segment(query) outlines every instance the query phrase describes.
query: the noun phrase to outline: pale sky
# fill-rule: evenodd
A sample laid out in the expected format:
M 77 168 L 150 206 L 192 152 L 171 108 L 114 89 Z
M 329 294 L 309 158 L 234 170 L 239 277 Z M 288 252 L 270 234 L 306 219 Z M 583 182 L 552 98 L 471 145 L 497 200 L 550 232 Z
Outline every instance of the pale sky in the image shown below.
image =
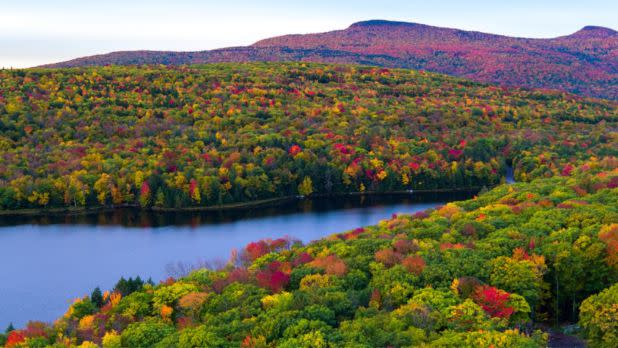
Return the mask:
M 598 25 L 618 29 L 618 1 L 613 0 L 528 0 L 508 1 L 487 0 L 467 1 L 459 0 L 429 1 L 406 0 L 344 1 L 330 0 L 296 1 L 290 0 L 248 1 L 176 0 L 172 1 L 152 0 L 112 0 L 100 1 L 78 0 L 0 0 L 0 67 L 26 67 L 66 60 L 83 56 L 121 50 L 203 50 L 233 46 L 248 45 L 260 39 L 284 34 L 321 32 L 345 28 L 354 22 L 372 19 L 388 19 L 523 37 L 552 37 L 571 34 L 586 25 Z

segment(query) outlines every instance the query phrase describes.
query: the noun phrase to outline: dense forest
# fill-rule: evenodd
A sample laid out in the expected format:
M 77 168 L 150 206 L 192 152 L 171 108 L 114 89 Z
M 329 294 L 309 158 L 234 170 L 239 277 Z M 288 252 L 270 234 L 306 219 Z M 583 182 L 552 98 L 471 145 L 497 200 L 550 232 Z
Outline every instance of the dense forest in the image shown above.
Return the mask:
M 611 101 L 588 99 L 564 93 L 496 87 L 425 72 L 345 65 L 253 63 L 171 67 L 159 66 L 0 70 L 0 211 L 137 206 L 148 209 L 217 207 L 283 197 L 362 192 L 488 188 L 472 199 L 409 215 L 399 215 L 375 225 L 340 233 L 305 245 L 290 238 L 256 241 L 231 254 L 228 262 L 217 269 L 196 269 L 157 284 L 139 279 L 121 279 L 112 290 L 94 289 L 90 295 L 76 299 L 54 324 L 35 322 L 0 335 L 0 344 L 9 347 L 412 347 L 543 347 L 548 341 L 547 327 L 577 322 L 572 328 L 594 347 L 618 347 L 618 105 Z M 512 166 L 519 183 L 501 186 L 507 166 Z
M 502 182 L 507 165 L 512 165 L 519 181 L 570 174 L 576 166 L 591 158 L 618 156 L 616 102 L 582 98 L 564 93 L 496 87 L 430 73 L 396 69 L 296 63 L 253 63 L 171 67 L 158 66 L 7 70 L 0 72 L 0 212 L 33 209 L 132 206 L 155 209 L 217 206 L 301 195 L 491 187 Z
M 376 225 L 345 232 L 305 245 L 290 239 L 257 241 L 232 254 L 226 266 L 217 270 L 199 269 L 178 279 L 170 278 L 156 285 L 137 279 L 121 279 L 112 291 L 94 290 L 92 294 L 75 300 L 64 315 L 52 325 L 35 322 L 0 337 L 10 347 L 26 346 L 30 347 L 79 345 L 85 347 L 284 347 L 544 347 L 548 337 L 535 323 L 544 322 L 548 324 L 579 320 L 582 332 L 592 347 L 616 347 L 618 342 L 618 161 L 615 157 L 585 161 L 558 176 L 498 187 L 469 200 L 410 215 L 395 216 Z

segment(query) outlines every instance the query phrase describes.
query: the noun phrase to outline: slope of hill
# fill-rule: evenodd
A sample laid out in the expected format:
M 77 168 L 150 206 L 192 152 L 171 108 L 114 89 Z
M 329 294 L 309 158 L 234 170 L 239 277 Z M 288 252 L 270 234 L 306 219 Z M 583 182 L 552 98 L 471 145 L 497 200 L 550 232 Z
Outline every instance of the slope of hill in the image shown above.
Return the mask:
M 436 27 L 413 23 L 373 20 L 353 24 L 347 29 L 315 34 L 289 35 L 262 40 L 250 46 L 195 52 L 127 51 L 87 57 L 50 65 L 47 67 L 66 67 L 100 65 L 157 64 L 179 65 L 214 62 L 265 61 L 308 61 L 334 63 L 353 63 L 428 70 L 476 80 L 510 86 L 557 89 L 589 96 L 618 99 L 618 32 L 607 28 L 588 26 L 571 35 L 548 39 L 517 38 L 470 31 Z
M 612 136 L 618 125 L 617 102 L 585 99 L 574 95 L 494 87 L 437 74 L 402 69 L 298 63 L 225 63 L 185 67 L 110 67 L 0 71 L 0 151 L 0 210 L 133 205 L 162 208 L 203 207 L 303 195 L 376 191 L 381 192 L 464 188 L 496 185 L 502 179 L 506 163 L 512 163 L 519 181 L 571 172 L 573 165 L 588 157 L 618 156 L 617 138 Z

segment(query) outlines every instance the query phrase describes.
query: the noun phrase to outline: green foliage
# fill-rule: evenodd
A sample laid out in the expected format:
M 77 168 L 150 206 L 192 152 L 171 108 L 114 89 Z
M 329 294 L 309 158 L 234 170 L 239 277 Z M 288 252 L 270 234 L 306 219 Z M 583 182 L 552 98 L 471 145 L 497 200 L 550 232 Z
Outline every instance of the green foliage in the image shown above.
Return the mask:
M 174 333 L 175 331 L 174 327 L 168 324 L 156 321 L 150 320 L 148 321 L 139 322 L 131 324 L 122 332 L 121 337 L 122 346 L 127 347 L 150 347 L 161 341 L 165 337 Z
M 87 297 L 76 302 L 71 306 L 72 312 L 72 316 L 76 318 L 76 319 L 80 319 L 87 315 L 90 315 L 96 312 L 97 308 L 94 303 L 90 300 L 91 299 Z
M 122 296 L 126 296 L 134 292 L 142 289 L 144 283 L 138 275 L 135 279 L 133 278 L 126 279 L 123 277 L 118 281 L 114 288 L 114 291 L 119 292 Z
M 580 309 L 580 324 L 584 329 L 586 335 L 591 345 L 595 347 L 614 347 L 618 346 L 618 283 L 602 291 L 598 294 L 590 296 L 586 300 L 582 302 Z
M 104 301 L 103 299 L 103 295 L 99 287 L 96 287 L 91 294 L 90 298 L 93 304 L 98 308 L 99 308 L 103 305 Z
M 153 305 L 155 309 L 159 309 L 166 304 L 168 306 L 175 305 L 176 301 L 186 294 L 199 291 L 199 288 L 193 284 L 181 282 L 177 282 L 169 286 L 165 286 L 157 288 L 154 292 L 153 299 Z

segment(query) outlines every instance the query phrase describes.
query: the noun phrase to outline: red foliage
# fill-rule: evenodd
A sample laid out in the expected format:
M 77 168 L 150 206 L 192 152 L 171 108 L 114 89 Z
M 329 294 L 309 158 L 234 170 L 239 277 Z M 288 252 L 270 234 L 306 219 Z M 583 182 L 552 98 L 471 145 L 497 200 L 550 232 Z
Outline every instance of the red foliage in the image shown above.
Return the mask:
M 49 326 L 43 322 L 37 321 L 29 321 L 25 329 L 21 331 L 25 337 L 29 338 L 40 337 L 47 337 L 47 333 L 46 330 Z
M 168 278 L 162 281 L 160 281 L 160 284 L 167 285 L 172 285 L 176 282 L 175 278 L 171 277 L 168 277 Z
M 375 254 L 375 258 L 377 262 L 379 262 L 383 264 L 387 267 L 391 267 L 401 262 L 403 258 L 403 256 L 399 253 L 391 249 L 384 249 L 377 251 Z
M 246 262 L 252 262 L 258 258 L 271 252 L 284 250 L 290 247 L 291 243 L 290 238 L 280 238 L 275 240 L 266 239 L 255 242 L 251 242 L 246 246 L 241 255 L 241 259 Z
M 146 197 L 150 194 L 151 190 L 149 185 L 147 181 L 144 181 L 142 184 L 140 191 L 140 195 Z
M 246 261 L 251 262 L 264 255 L 270 252 L 269 246 L 267 242 L 263 240 L 256 242 L 251 242 L 246 246 L 242 255 L 242 259 Z
M 531 238 L 528 245 L 528 249 L 531 251 L 535 250 L 536 244 L 535 238 Z
M 448 152 L 449 156 L 454 159 L 458 159 L 463 153 L 463 151 L 459 149 L 450 149 Z
M 413 219 L 416 219 L 421 220 L 426 218 L 429 217 L 429 213 L 426 211 L 419 211 L 412 215 Z
M 463 244 L 459 243 L 452 244 L 454 243 L 446 242 L 445 242 L 440 244 L 440 250 L 455 249 L 463 249 L 467 247 Z
M 302 148 L 298 145 L 294 145 L 290 147 L 289 151 L 288 151 L 291 156 L 294 157 L 301 152 L 302 152 Z
M 278 269 L 282 264 L 276 261 L 270 264 L 267 269 L 261 270 L 256 273 L 256 279 L 259 286 L 266 288 L 270 290 L 274 293 L 281 291 L 290 281 L 290 276 Z
M 509 293 L 491 286 L 479 286 L 473 296 L 474 301 L 482 307 L 484 311 L 492 317 L 495 317 L 508 319 L 513 313 L 514 309 L 507 305 L 510 295 Z
M 522 248 L 518 247 L 513 250 L 513 259 L 518 260 L 529 260 L 530 258 L 530 256 L 527 251 L 526 251 Z
M 561 172 L 561 175 L 564 176 L 570 176 L 574 168 L 572 165 L 568 164 L 564 166 Z
M 292 263 L 292 264 L 294 267 L 311 262 L 312 260 L 313 262 L 313 257 L 309 254 L 305 252 L 303 252 L 296 257 Z
M 197 187 L 197 183 L 195 179 L 191 179 L 190 181 L 189 188 L 189 194 L 192 198 L 194 195 L 194 193 Z
M 408 253 L 417 251 L 419 249 L 418 244 L 410 240 L 406 239 L 399 239 L 393 243 L 393 247 L 396 252 L 403 254 L 408 254 Z
M 425 261 L 424 260 L 421 256 L 415 255 L 414 255 L 406 257 L 402 262 L 402 265 L 410 272 L 415 274 L 417 276 L 421 274 L 424 269 L 426 265 Z
M 317 258 L 308 264 L 309 266 L 317 268 L 322 269 L 328 274 L 340 276 L 344 275 L 347 271 L 347 267 L 345 263 L 334 254 L 324 257 Z
M 360 234 L 364 233 L 365 229 L 361 227 L 362 228 L 357 228 L 350 232 L 344 233 L 339 235 L 340 238 L 344 240 L 354 239 L 360 235 Z
M 24 334 L 20 331 L 16 330 L 9 332 L 5 346 L 6 347 L 12 347 L 24 342 L 26 338 Z

